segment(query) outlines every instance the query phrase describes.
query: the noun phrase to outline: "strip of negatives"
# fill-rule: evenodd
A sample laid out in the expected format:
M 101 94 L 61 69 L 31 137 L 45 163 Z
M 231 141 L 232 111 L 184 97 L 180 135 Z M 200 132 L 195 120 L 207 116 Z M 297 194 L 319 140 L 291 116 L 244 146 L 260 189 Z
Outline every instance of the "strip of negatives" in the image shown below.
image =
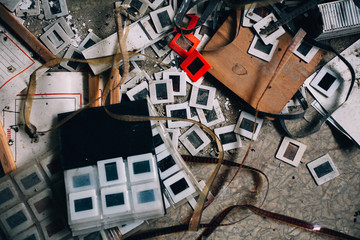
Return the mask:
M 268 35 L 266 34 L 260 34 L 260 31 L 268 26 L 270 23 L 278 21 L 277 20 L 277 19 L 273 13 L 271 13 L 255 24 L 254 23 L 253 27 L 257 33 L 266 45 L 269 44 L 273 44 L 279 37 L 285 33 L 285 29 L 281 26 L 275 31 L 272 33 Z
M 172 82 L 173 88 L 173 92 L 174 96 L 186 96 L 186 74 L 183 72 L 172 72 L 167 71 L 163 72 L 163 79 L 170 79 Z
M 221 108 L 217 99 L 214 99 L 213 104 L 213 106 L 211 110 L 202 109 L 198 108 L 196 110 L 200 119 L 201 123 L 208 127 L 221 123 L 225 121 L 225 118 L 222 112 Z
M 328 68 L 327 67 L 323 67 L 314 78 L 311 82 L 310 85 L 316 89 L 318 91 L 327 97 L 330 97 L 337 89 L 340 85 L 342 81 L 341 80 L 337 75 L 337 74 Z
M 313 58 L 315 56 L 319 49 L 318 47 L 313 46 L 305 41 L 303 40 L 295 50 L 293 53 L 301 59 L 307 63 L 309 63 Z
M 173 103 L 174 102 L 174 98 L 172 82 L 169 78 L 168 80 L 164 80 L 152 81 L 149 85 L 150 99 L 153 104 Z
M 187 101 L 183 103 L 167 105 L 166 106 L 166 116 L 169 117 L 181 118 L 188 119 L 190 118 L 190 108 Z M 178 128 L 190 126 L 192 125 L 192 123 L 184 121 L 171 120 L 167 120 L 167 124 L 168 128 Z
M 255 116 L 244 111 L 242 111 L 239 118 L 234 131 L 236 133 L 247 138 L 251 139 L 253 135 L 254 142 L 257 138 L 261 128 L 263 121 L 263 119 L 258 117 L 256 122 L 254 135 L 251 133 L 253 133 L 254 126 L 255 122 Z
M 194 156 L 195 155 L 207 146 L 211 141 L 206 134 L 202 131 L 200 127 L 196 125 L 194 125 L 183 134 L 181 135 L 179 139 L 181 142 L 190 153 L 190 154 Z
M 212 110 L 213 105 L 216 93 L 216 88 L 202 85 L 198 87 L 193 86 L 191 93 L 189 105 L 191 107 L 199 108 L 208 110 Z
M 339 176 L 339 173 L 329 154 L 327 154 L 307 164 L 307 166 L 317 185 L 319 185 L 323 184 L 328 181 L 329 181 L 338 176 Z
M 175 15 L 171 5 L 168 5 L 168 6 L 158 9 L 154 11 L 150 12 L 150 16 L 154 24 L 157 33 L 161 33 L 172 28 L 173 26 L 173 21 L 174 15 Z
M 285 136 L 277 152 L 275 157 L 295 167 L 297 167 L 299 164 L 304 154 L 307 147 L 306 145 L 300 142 Z
M 223 147 L 223 150 L 226 151 L 239 148 L 242 146 L 240 135 L 236 134 L 234 131 L 236 125 L 234 124 L 232 125 L 231 125 L 214 129 L 214 132 L 219 138 Z
M 280 41 L 276 40 L 272 43 L 266 45 L 262 40 L 262 39 L 255 35 L 249 48 L 248 53 L 265 61 L 270 62 L 274 54 L 276 49 L 279 42 Z

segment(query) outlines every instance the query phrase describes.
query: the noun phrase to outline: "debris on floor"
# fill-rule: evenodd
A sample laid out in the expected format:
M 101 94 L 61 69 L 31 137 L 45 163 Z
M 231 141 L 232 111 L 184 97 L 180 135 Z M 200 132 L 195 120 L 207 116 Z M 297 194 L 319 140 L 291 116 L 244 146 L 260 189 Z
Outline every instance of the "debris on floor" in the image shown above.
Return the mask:
M 297 234 L 298 239 L 311 238 L 305 233 L 289 233 L 286 225 L 305 226 L 303 219 L 327 219 L 321 223 L 337 231 L 306 223 L 306 230 L 350 239 L 360 233 L 355 217 L 345 221 L 348 202 L 335 207 L 333 202 L 327 202 L 322 211 L 302 211 L 297 220 L 290 217 L 301 210 L 322 205 L 313 194 L 320 190 L 324 201 L 333 196 L 326 189 L 336 185 L 346 195 L 342 200 L 350 200 L 357 209 L 360 165 L 354 160 L 359 156 L 357 148 L 334 150 L 336 140 L 324 144 L 322 123 L 327 121 L 359 147 L 360 137 L 358 132 L 359 44 L 359 39 L 331 61 L 324 60 L 332 48 L 317 42 L 360 33 L 360 9 L 356 0 L 343 0 L 324 3 L 320 1 L 275 1 L 271 4 L 248 0 L 246 5 L 232 1 L 128 0 L 99 3 L 94 5 L 108 5 L 106 15 L 92 16 L 84 11 L 84 17 L 74 17 L 75 1 L 57 0 L 0 0 L 0 104 L 1 114 L 0 151 L 7 152 L 0 159 L 4 175 L 0 180 L 0 238 L 11 239 L 119 239 L 125 237 L 137 239 L 198 229 L 200 222 L 210 222 L 203 233 L 187 231 L 189 238 L 231 238 L 232 234 L 216 232 L 218 226 L 225 217 L 231 226 L 242 223 L 239 216 L 227 216 L 233 209 L 251 212 L 277 220 L 286 219 L 282 233 Z M 312 122 L 307 103 L 323 116 L 313 132 L 296 122 L 302 119 Z M 263 235 L 259 229 L 229 231 L 250 239 L 256 239 Z M 86 27 L 98 17 L 109 27 L 105 35 L 98 29 Z M 277 207 L 289 193 L 289 212 Z M 346 153 L 352 154 L 350 167 L 341 160 Z M 36 37 L 27 28 L 30 23 L 41 23 L 31 29 L 36 31 Z M 305 137 L 301 139 L 292 134 L 292 129 L 299 130 Z M 260 220 L 248 217 L 250 224 Z M 342 222 L 334 224 L 337 214 Z M 279 239 L 289 236 L 270 235 Z M 272 120 L 280 121 L 278 129 Z M 190 163 L 201 163 L 201 169 Z M 26 21 L 24 26 L 15 16 Z M 309 204 L 313 198 L 319 205 Z M 326 126 L 326 134 L 332 135 Z M 273 208 L 274 212 L 263 210 Z

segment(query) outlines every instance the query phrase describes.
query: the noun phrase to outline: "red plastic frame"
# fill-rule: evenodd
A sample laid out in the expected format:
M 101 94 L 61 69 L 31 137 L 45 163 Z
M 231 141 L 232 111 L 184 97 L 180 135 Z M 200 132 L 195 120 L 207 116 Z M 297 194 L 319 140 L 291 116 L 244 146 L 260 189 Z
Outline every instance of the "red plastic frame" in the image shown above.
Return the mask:
M 187 58 L 196 48 L 199 44 L 200 42 L 201 41 L 192 34 L 182 35 L 179 33 L 177 33 L 177 34 L 172 40 L 169 44 L 170 49 L 171 48 L 177 53 L 184 58 Z M 177 44 L 177 40 L 182 36 L 189 40 L 193 44 L 189 50 L 188 51 L 183 48 L 179 45 Z
M 186 73 L 193 82 L 195 82 L 205 74 L 211 67 L 209 63 L 207 63 L 207 62 L 199 52 L 195 50 L 180 64 L 180 66 Z M 204 65 L 193 75 L 188 69 L 189 66 L 197 57 Z
M 199 17 L 193 14 L 186 14 L 186 16 L 190 18 L 190 20 L 188 26 L 185 28 L 182 27 L 182 29 L 191 29 L 195 27 L 199 19 Z M 176 27 L 174 27 L 175 32 L 179 33 L 178 32 Z

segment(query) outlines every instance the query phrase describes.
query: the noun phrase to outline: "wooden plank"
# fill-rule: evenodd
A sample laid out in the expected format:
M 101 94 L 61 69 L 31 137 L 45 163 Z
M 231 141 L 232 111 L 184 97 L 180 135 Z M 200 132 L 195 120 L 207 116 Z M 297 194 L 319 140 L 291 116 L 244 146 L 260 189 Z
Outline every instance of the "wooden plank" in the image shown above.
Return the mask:
M 292 39 L 291 35 L 287 33 L 280 37 L 278 48 L 270 62 L 266 62 L 247 53 L 254 35 L 250 28 L 241 28 L 238 36 L 231 44 L 227 45 L 233 39 L 235 22 L 233 18 L 229 17 L 213 37 L 207 45 L 204 52 L 202 53 L 204 57 L 212 67 L 208 72 L 211 74 L 241 98 L 255 108 L 258 101 L 262 93 L 265 89 L 270 79 Z M 259 110 L 275 114 L 279 114 L 286 104 L 290 100 L 306 79 L 313 71 L 323 57 L 323 51 L 319 51 L 313 59 L 308 64 L 302 61 L 297 56 L 292 55 L 289 61 L 280 74 L 278 78 L 274 80 L 271 88 L 267 90 L 259 106 Z M 209 51 L 213 49 L 219 49 L 215 51 Z
M 22 41 L 29 46 L 42 60 L 46 62 L 52 59 L 56 58 L 32 33 L 18 21 L 1 3 L 0 6 L 0 18 L 3 22 L 5 24 L 14 32 L 19 39 L 24 40 Z
M 99 90 L 99 75 L 95 76 L 90 73 L 88 75 L 89 97 L 89 102 L 93 104 L 90 105 L 90 107 L 96 107 L 100 106 L 100 100 L 96 101 L 94 100 L 100 97 Z
M 110 91 L 110 104 L 113 104 L 120 103 L 120 89 L 119 85 L 116 89 L 114 89 L 120 82 L 120 76 L 119 69 L 115 69 L 114 75 L 115 79 L 114 78 L 113 86 L 110 88 L 115 90 Z
M 4 130 L 1 121 L 0 124 L 0 160 L 4 173 L 7 174 L 12 171 L 16 169 L 16 166 L 15 161 L 10 148 L 8 144 L 8 140 Z

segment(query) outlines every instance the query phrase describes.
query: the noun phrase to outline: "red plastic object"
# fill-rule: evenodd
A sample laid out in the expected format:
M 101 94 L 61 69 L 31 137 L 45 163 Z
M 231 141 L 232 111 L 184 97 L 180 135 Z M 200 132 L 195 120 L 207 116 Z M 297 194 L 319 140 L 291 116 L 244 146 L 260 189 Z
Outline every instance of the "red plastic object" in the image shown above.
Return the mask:
M 206 62 L 206 61 L 203 57 L 199 52 L 195 50 L 180 64 L 180 66 L 187 74 L 192 81 L 195 82 L 200 78 L 211 68 L 210 64 Z
M 187 58 L 196 48 L 199 44 L 200 42 L 201 41 L 192 34 L 182 35 L 179 33 L 178 33 L 169 44 L 170 49 L 171 48 L 177 53 L 184 58 Z M 182 43 L 186 45 L 184 47 L 180 46 L 181 42 Z
M 187 27 L 187 29 L 191 29 L 195 27 L 199 19 L 199 17 L 193 14 L 186 14 L 186 17 L 187 15 L 190 19 L 189 23 Z
M 182 29 L 191 29 L 195 27 L 199 19 L 199 17 L 193 14 L 186 14 L 186 16 L 190 18 L 189 22 L 187 27 L 185 28 L 182 27 Z M 178 32 L 177 29 L 178 28 L 174 27 L 175 32 L 179 33 Z

